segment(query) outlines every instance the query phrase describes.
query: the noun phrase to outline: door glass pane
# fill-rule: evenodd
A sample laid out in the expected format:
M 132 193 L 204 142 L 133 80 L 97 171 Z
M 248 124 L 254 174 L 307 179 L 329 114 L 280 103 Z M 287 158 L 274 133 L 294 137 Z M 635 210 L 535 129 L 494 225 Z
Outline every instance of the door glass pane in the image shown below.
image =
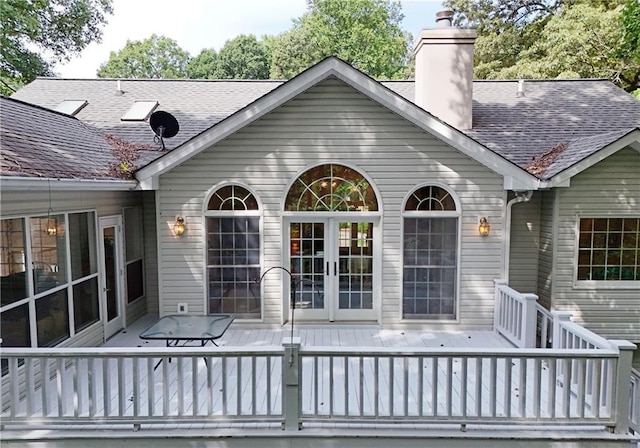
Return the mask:
M 338 261 L 339 270 L 338 299 L 339 309 L 372 309 L 373 275 L 373 223 L 367 222 L 340 222 L 338 229 L 339 254 Z
M 325 262 L 325 249 L 324 245 L 325 229 L 324 223 L 290 223 L 290 267 L 295 287 L 295 308 L 320 309 L 324 308 L 324 284 Z
M 104 255 L 107 301 L 107 316 L 109 322 L 120 315 L 119 314 L 117 299 L 117 273 L 115 237 L 115 227 L 106 227 L 103 232 Z

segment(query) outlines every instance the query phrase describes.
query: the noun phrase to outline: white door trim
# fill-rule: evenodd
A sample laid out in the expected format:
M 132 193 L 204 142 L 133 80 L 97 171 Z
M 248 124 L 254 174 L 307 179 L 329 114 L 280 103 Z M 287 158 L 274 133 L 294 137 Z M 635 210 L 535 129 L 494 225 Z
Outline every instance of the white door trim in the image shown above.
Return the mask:
M 100 260 L 100 284 L 99 289 L 101 318 L 104 329 L 104 339 L 107 339 L 120 330 L 125 327 L 126 323 L 124 293 L 124 253 L 123 234 L 122 230 L 123 226 L 123 220 L 121 215 L 105 217 L 99 218 L 98 244 Z M 114 234 L 115 238 L 114 245 L 115 278 L 116 282 L 114 286 L 116 298 L 116 317 L 110 320 L 108 319 L 107 302 L 107 286 L 104 243 L 104 231 L 109 228 L 114 228 Z
M 324 308 L 312 309 L 306 309 L 296 308 L 295 313 L 296 320 L 328 321 L 332 322 L 338 320 L 374 322 L 380 320 L 381 313 L 380 304 L 382 251 L 379 249 L 381 245 L 380 217 L 366 216 L 311 216 L 307 215 L 302 216 L 290 215 L 283 218 L 283 266 L 291 271 L 291 251 L 290 224 L 295 222 L 304 223 L 320 223 L 324 225 L 324 238 L 323 265 L 324 279 L 323 283 L 324 299 Z M 340 222 L 368 222 L 373 224 L 372 239 L 373 237 L 372 266 L 373 284 L 372 309 L 339 309 L 339 276 L 337 272 L 339 263 L 339 226 Z M 291 319 L 291 284 L 287 275 L 282 281 L 283 301 L 283 320 Z

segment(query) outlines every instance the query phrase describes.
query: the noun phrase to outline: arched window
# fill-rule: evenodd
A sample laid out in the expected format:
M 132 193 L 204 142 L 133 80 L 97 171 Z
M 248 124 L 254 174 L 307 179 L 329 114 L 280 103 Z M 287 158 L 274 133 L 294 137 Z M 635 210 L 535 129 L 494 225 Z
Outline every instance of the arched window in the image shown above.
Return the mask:
M 208 311 L 212 314 L 222 313 L 231 314 L 240 318 L 261 318 L 260 286 L 255 281 L 260 275 L 260 210 L 255 196 L 245 188 L 237 185 L 227 185 L 216 190 L 209 199 L 206 213 L 208 293 Z
M 367 180 L 358 172 L 348 167 L 336 164 L 325 164 L 311 168 L 298 177 L 291 187 L 286 198 L 285 205 L 285 211 L 346 211 L 350 212 L 369 211 L 379 211 L 375 192 Z
M 429 185 L 417 189 L 409 195 L 404 208 L 403 227 L 403 315 L 404 319 L 454 319 L 456 315 L 456 308 L 458 265 L 458 228 L 459 212 L 456 206 L 456 202 L 450 192 L 439 186 Z

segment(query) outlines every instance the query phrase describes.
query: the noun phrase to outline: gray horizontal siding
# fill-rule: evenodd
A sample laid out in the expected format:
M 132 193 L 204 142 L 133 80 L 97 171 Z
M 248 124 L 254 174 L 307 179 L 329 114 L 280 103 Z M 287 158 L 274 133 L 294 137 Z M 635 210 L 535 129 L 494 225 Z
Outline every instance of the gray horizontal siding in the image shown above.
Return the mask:
M 605 337 L 629 339 L 633 341 L 640 341 L 640 281 L 636 288 L 595 287 L 587 288 L 574 284 L 575 276 L 575 259 L 577 239 L 577 216 L 585 217 L 596 216 L 640 216 L 640 153 L 631 149 L 624 149 L 580 174 L 572 179 L 570 188 L 559 190 L 559 213 L 554 294 L 553 301 L 556 308 L 567 309 L 575 312 L 575 320 L 584 324 Z
M 327 80 L 160 178 L 161 286 L 163 297 L 161 313 L 174 313 L 178 302 L 189 302 L 189 310 L 205 312 L 204 221 L 202 217 L 203 202 L 208 190 L 221 181 L 235 181 L 246 185 L 254 191 L 264 206 L 263 267 L 281 265 L 283 261 L 281 235 L 281 206 L 289 182 L 311 164 L 326 162 L 344 163 L 359 170 L 371 179 L 380 192 L 379 205 L 384 212 L 382 220 L 382 314 L 384 324 L 398 323 L 401 306 L 401 207 L 406 195 L 424 182 L 436 182 L 447 185 L 456 192 L 462 204 L 460 320 L 467 327 L 490 328 L 493 315 L 493 280 L 500 275 L 503 196 L 502 178 L 481 165 L 385 109 L 339 81 Z M 264 279 L 264 321 L 273 323 L 280 322 L 282 304 L 279 275 Z M 187 218 L 187 233 L 180 238 L 172 236 L 169 225 L 179 213 Z M 477 233 L 477 220 L 480 215 L 488 217 L 492 225 L 492 235 L 481 239 Z
M 126 207 L 140 206 L 142 202 L 142 192 L 127 192 L 59 191 L 53 190 L 51 194 L 51 207 L 54 213 L 93 210 L 97 212 L 98 217 L 122 214 L 122 209 Z M 2 218 L 24 215 L 46 215 L 49 207 L 48 196 L 48 191 L 26 191 L 2 190 Z
M 509 263 L 509 286 L 523 293 L 536 293 L 538 280 L 538 255 L 540 239 L 540 195 L 537 191 L 528 202 L 514 204 L 511 208 L 511 233 Z
M 552 305 L 552 285 L 553 281 L 552 277 L 553 267 L 554 245 L 554 217 L 555 197 L 556 191 L 541 191 L 539 244 L 538 265 L 538 278 L 537 293 L 539 297 L 539 302 L 549 310 Z

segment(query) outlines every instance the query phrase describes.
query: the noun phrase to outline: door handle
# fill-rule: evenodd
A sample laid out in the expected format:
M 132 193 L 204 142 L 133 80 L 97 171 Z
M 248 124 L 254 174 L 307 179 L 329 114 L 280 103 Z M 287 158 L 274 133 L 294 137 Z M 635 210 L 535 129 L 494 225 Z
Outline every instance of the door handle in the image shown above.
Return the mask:
M 326 275 L 329 275 L 330 271 L 329 273 L 329 263 L 327 260 L 326 265 L 326 269 L 325 271 Z
M 337 262 L 334 261 L 334 276 L 338 275 L 337 274 Z

